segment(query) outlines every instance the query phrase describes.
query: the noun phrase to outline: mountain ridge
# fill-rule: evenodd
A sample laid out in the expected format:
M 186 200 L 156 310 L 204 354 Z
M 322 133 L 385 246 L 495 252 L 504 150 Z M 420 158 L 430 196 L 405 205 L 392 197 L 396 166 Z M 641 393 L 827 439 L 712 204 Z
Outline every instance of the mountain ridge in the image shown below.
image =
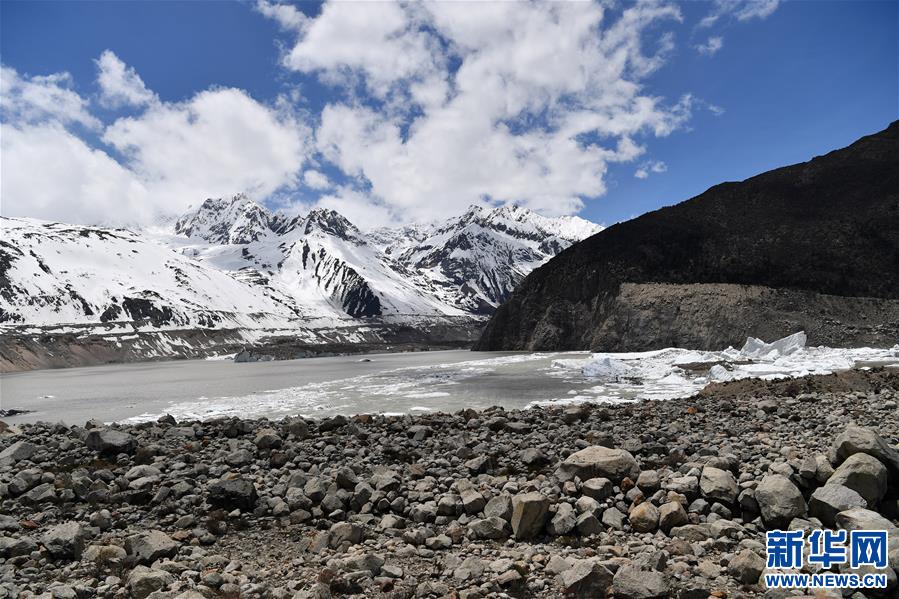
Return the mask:
M 9 240 L 0 245 L 0 277 L 5 283 L 0 299 L 0 323 L 43 325 L 85 324 L 93 322 L 144 321 L 150 327 L 204 326 L 250 326 L 289 327 L 291 319 L 347 319 L 405 315 L 480 316 L 495 307 L 487 300 L 476 303 L 466 300 L 495 276 L 479 270 L 486 262 L 458 255 L 440 245 L 445 238 L 479 244 L 482 250 L 502 247 L 503 258 L 498 262 L 516 275 L 502 282 L 513 286 L 530 268 L 549 257 L 548 251 L 532 251 L 532 245 L 551 245 L 550 251 L 577 241 L 573 236 L 599 228 L 578 218 L 558 222 L 520 208 L 515 210 L 472 208 L 461 217 L 433 226 L 415 225 L 368 235 L 336 211 L 319 207 L 302 216 L 287 217 L 238 194 L 230 198 L 209 198 L 174 221 L 168 234 L 5 218 L 2 225 Z M 477 242 L 471 242 L 466 218 L 498 223 L 491 229 L 479 230 Z M 424 247 L 433 254 L 447 250 L 447 256 L 437 255 L 428 266 L 434 271 L 427 273 L 415 262 Z M 508 214 L 516 214 L 519 230 L 509 233 Z M 506 288 L 481 294 L 498 298 L 510 291 Z M 450 271 L 472 280 L 453 279 L 445 275 Z M 454 265 L 442 270 L 441 256 Z M 415 229 L 420 243 L 405 233 Z M 74 265 L 66 256 L 81 255 Z M 508 249 L 513 240 L 518 245 L 513 253 Z

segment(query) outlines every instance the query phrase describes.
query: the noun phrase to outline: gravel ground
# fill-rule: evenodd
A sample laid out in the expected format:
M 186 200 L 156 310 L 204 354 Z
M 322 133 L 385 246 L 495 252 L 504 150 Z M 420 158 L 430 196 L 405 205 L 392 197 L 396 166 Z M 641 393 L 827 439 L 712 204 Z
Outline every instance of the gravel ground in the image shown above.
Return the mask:
M 713 385 L 696 397 L 681 400 L 510 411 L 499 409 L 394 417 L 176 422 L 170 416 L 151 424 L 106 427 L 96 420 L 79 427 L 42 423 L 11 428 L 0 422 L 0 597 L 227 597 L 318 598 L 351 596 L 384 597 L 613 597 L 617 599 L 788 596 L 788 592 L 763 589 L 766 528 L 885 528 L 891 531 L 889 589 L 844 595 L 898 597 L 896 570 L 899 566 L 899 372 L 877 369 L 773 382 L 745 381 Z M 839 591 L 808 593 L 809 597 L 841 597 Z

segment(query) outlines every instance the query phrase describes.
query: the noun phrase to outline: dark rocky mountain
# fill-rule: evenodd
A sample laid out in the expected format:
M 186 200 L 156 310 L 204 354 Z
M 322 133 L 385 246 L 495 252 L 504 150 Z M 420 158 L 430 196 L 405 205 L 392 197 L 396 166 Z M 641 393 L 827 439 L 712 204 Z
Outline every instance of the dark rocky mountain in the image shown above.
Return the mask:
M 777 338 L 804 328 L 812 345 L 895 344 L 899 335 L 899 120 L 882 132 L 862 138 L 848 147 L 805 162 L 764 173 L 741 182 L 719 184 L 691 200 L 615 225 L 569 248 L 531 273 L 494 315 L 475 349 L 518 350 L 594 349 L 608 351 L 642 350 L 668 346 L 715 348 L 738 343 L 748 335 Z

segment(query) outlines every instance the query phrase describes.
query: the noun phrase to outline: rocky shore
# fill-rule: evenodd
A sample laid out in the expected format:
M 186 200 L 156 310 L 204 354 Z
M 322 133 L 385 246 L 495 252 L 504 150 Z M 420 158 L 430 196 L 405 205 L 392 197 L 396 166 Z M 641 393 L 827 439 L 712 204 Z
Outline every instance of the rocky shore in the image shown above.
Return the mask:
M 0 423 L 0 597 L 113 598 L 213 597 L 321 598 L 334 597 L 612 597 L 616 599 L 787 596 L 790 592 L 765 589 L 759 579 L 765 570 L 765 530 L 775 528 L 883 528 L 891 532 L 887 590 L 846 596 L 896 596 L 899 559 L 899 373 L 878 369 L 774 382 L 744 381 L 714 385 L 692 399 L 511 411 L 499 409 L 393 417 L 177 422 L 171 417 L 136 426 L 39 424 L 10 427 Z M 841 597 L 838 591 L 817 591 L 809 597 Z

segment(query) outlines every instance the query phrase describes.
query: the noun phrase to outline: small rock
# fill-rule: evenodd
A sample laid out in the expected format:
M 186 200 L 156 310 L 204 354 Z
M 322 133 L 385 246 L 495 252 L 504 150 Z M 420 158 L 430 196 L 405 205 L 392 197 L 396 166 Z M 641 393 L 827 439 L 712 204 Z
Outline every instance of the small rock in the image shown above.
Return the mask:
M 656 530 L 659 520 L 659 511 L 654 505 L 649 502 L 645 502 L 638 505 L 631 510 L 629 518 L 632 528 L 638 532 L 652 532 Z

